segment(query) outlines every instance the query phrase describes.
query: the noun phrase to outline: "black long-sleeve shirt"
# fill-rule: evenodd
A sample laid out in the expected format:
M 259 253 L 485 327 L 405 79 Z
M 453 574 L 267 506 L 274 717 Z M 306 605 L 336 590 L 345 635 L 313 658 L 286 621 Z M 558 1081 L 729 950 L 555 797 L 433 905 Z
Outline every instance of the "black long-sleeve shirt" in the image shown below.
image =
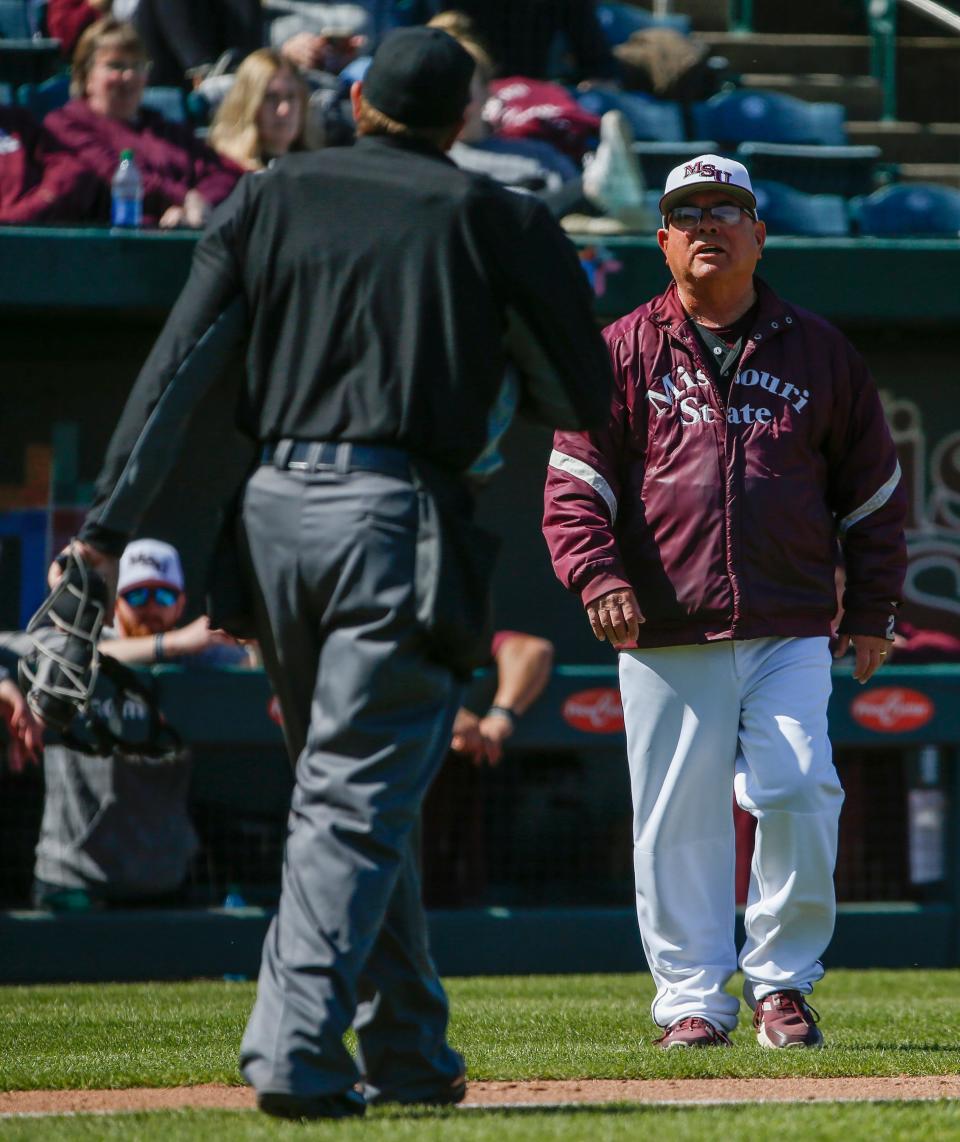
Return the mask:
M 487 416 L 500 387 L 509 356 L 521 369 L 521 407 L 548 425 L 579 429 L 602 421 L 612 382 L 608 360 L 592 315 L 592 297 L 573 248 L 541 203 L 461 170 L 434 149 L 396 138 L 364 137 L 355 147 L 291 156 L 264 174 L 248 176 L 216 214 L 195 253 L 191 275 L 132 392 L 108 451 L 94 507 L 81 535 L 105 549 L 120 547 L 121 536 L 129 535 L 175 458 L 176 445 L 191 414 L 243 335 L 247 338 L 246 385 L 238 397 L 238 423 L 254 439 L 336 440 L 396 445 L 453 473 L 466 470 L 486 444 Z

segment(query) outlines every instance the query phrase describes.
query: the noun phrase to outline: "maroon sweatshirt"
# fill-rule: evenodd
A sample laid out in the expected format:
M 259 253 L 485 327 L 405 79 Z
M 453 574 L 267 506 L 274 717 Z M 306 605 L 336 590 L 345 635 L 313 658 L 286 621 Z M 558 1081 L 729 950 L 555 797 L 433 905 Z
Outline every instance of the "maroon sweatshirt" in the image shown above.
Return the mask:
M 195 189 L 212 205 L 216 205 L 228 196 L 244 171 L 219 155 L 193 135 L 189 128 L 169 121 L 153 109 L 141 108 L 134 123 L 113 119 L 92 111 L 85 100 L 73 100 L 47 116 L 43 124 L 61 145 L 73 153 L 84 167 L 95 174 L 106 191 L 106 205 L 99 216 L 90 221 L 109 222 L 109 190 L 122 150 L 132 149 L 143 181 L 143 221 L 145 226 L 156 225 L 168 206 L 182 205 L 188 190 Z
M 68 59 L 72 57 L 74 47 L 83 31 L 93 23 L 102 18 L 104 13 L 96 11 L 86 0 L 48 0 L 46 18 L 49 34 L 60 41 L 61 54 Z
M 61 148 L 43 127 L 38 124 L 25 110 L 0 105 L 0 225 L 20 225 L 34 223 L 63 223 L 87 221 L 103 207 L 99 201 L 102 191 L 99 180 L 81 166 L 73 156 Z M 109 194 L 104 205 L 109 210 Z
M 841 632 L 890 637 L 907 564 L 903 529 L 907 503 L 898 461 L 875 384 L 858 354 L 840 332 L 820 317 L 786 303 L 759 280 L 757 314 L 727 400 L 721 395 L 693 326 L 674 287 L 604 330 L 616 380 L 610 420 L 601 432 L 557 432 L 547 475 L 544 528 L 557 576 L 586 603 L 612 590 L 632 586 L 646 621 L 640 626 L 639 647 L 687 645 L 722 639 L 829 635 L 837 604 L 834 576 L 838 541 L 843 547 L 847 571 Z

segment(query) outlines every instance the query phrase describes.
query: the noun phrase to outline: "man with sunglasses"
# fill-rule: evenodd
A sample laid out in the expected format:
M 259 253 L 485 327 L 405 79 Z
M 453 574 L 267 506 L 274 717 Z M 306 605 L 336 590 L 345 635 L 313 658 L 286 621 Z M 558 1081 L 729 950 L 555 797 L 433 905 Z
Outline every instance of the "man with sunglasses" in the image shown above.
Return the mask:
M 559 579 L 582 597 L 594 635 L 619 650 L 619 667 L 632 789 L 637 912 L 646 957 L 658 989 L 652 1008 L 663 1048 L 728 1046 L 740 1003 L 723 988 L 738 965 L 734 936 L 734 829 L 729 794 L 758 821 L 740 964 L 758 1043 L 768 1048 L 819 1047 L 823 1039 L 807 997 L 824 972 L 819 958 L 831 939 L 835 915 L 833 875 L 842 793 L 827 734 L 831 627 L 836 608 L 834 569 L 841 546 L 848 574 L 836 654 L 855 646 L 854 676 L 864 684 L 885 661 L 906 566 L 903 530 L 906 502 L 897 459 L 874 382 L 853 346 L 824 320 L 779 298 L 755 273 L 766 240 L 748 173 L 740 163 L 706 154 L 674 168 L 665 182 L 658 239 L 674 281 L 665 292 L 604 331 L 617 380 L 611 414 L 603 431 L 557 433 L 547 481 L 545 532 Z
M 190 757 L 184 750 L 166 759 L 85 753 L 62 744 L 49 744 L 44 751 L 44 808 L 35 861 L 33 895 L 34 906 L 55 911 L 96 909 L 111 906 L 176 903 L 198 841 L 187 808 L 190 773 Z M 99 651 L 131 666 L 164 663 L 249 666 L 247 651 L 224 632 L 211 630 L 206 615 L 178 628 L 186 602 L 182 564 L 175 547 L 155 539 L 139 539 L 127 545 L 121 558 L 113 629 L 104 632 Z M 123 702 L 122 720 L 145 721 L 148 712 L 139 703 Z

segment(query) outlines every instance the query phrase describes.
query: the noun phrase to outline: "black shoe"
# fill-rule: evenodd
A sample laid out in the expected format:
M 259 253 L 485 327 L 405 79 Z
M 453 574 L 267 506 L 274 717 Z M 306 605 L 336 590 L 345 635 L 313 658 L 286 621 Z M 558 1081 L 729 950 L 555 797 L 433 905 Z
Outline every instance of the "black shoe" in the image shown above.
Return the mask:
M 366 1108 L 365 1101 L 357 1091 L 349 1091 L 323 1096 L 307 1097 L 278 1092 L 262 1092 L 257 1094 L 257 1107 L 266 1114 L 278 1118 L 307 1120 L 322 1119 L 337 1119 L 364 1115 Z
M 418 1106 L 445 1106 L 458 1104 L 465 1098 L 467 1091 L 467 1080 L 465 1074 L 460 1074 L 445 1085 L 420 1095 L 394 1097 L 386 1096 L 378 1096 L 370 1100 L 369 1104 L 373 1106 L 395 1105 Z

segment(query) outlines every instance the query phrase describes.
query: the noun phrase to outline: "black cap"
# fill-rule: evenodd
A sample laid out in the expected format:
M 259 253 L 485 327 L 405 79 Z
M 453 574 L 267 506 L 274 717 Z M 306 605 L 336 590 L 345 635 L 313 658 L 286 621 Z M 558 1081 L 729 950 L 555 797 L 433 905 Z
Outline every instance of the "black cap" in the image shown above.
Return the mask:
M 410 127 L 441 127 L 455 124 L 468 104 L 475 63 L 470 54 L 451 36 L 439 29 L 418 26 L 396 30 L 386 37 L 376 52 L 362 82 L 363 95 L 369 104 L 393 120 Z

